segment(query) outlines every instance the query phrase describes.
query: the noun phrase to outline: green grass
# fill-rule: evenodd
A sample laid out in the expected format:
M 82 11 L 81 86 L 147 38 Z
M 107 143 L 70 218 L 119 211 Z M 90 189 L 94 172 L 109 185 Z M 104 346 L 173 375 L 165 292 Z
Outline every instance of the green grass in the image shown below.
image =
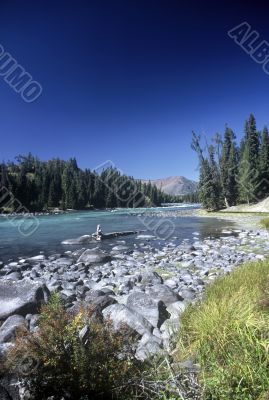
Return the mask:
M 182 360 L 191 357 L 200 365 L 201 369 L 199 378 L 204 390 L 203 400 L 225 400 L 229 399 L 238 400 L 256 400 L 269 399 L 269 360 L 268 356 L 269 348 L 269 260 L 257 263 L 250 263 L 238 268 L 234 272 L 219 279 L 208 288 L 201 303 L 189 307 L 183 315 L 182 320 L 182 326 L 178 346 L 178 358 Z
M 269 229 L 269 217 L 268 217 L 266 218 L 265 218 L 260 221 L 263 226 L 267 229 Z

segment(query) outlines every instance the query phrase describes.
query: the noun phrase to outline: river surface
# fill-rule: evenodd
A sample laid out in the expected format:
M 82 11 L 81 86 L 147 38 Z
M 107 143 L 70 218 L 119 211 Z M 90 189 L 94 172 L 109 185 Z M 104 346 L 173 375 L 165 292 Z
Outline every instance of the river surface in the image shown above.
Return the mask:
M 21 256 L 26 257 L 36 255 L 43 251 L 46 255 L 57 253 L 63 253 L 68 250 L 74 250 L 78 246 L 69 246 L 60 244 L 64 240 L 95 232 L 97 224 L 101 225 L 103 232 L 108 232 L 134 230 L 146 230 L 142 233 L 156 236 L 150 243 L 156 247 L 162 247 L 168 241 L 180 242 L 184 239 L 192 240 L 195 236 L 194 232 L 199 233 L 199 238 L 223 236 L 222 230 L 233 226 L 232 222 L 211 218 L 197 217 L 194 212 L 197 206 L 185 204 L 177 207 L 164 207 L 145 209 L 120 209 L 112 211 L 93 211 L 73 212 L 64 214 L 30 217 L 26 220 L 21 217 L 0 217 L 0 260 L 5 261 L 17 258 Z M 116 245 L 123 240 L 131 247 L 135 244 L 141 243 L 135 235 L 128 236 L 103 241 L 99 246 L 106 249 Z M 95 247 L 95 244 L 82 247 Z

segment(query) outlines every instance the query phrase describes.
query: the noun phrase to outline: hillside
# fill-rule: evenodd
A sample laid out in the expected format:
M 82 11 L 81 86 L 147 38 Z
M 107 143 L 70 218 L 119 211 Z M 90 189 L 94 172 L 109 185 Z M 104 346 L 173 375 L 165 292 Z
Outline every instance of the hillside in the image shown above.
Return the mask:
M 156 185 L 157 188 L 162 190 L 165 193 L 171 195 L 180 195 L 192 193 L 196 191 L 197 189 L 197 182 L 188 179 L 182 176 L 171 176 L 173 177 L 169 177 L 161 179 L 151 180 L 152 184 Z M 144 182 L 150 182 L 147 180 L 141 180 Z
M 269 197 L 267 197 L 267 198 L 255 204 L 250 205 L 246 204 L 242 204 L 237 206 L 234 206 L 221 210 L 223 212 L 261 212 L 268 213 L 269 211 Z

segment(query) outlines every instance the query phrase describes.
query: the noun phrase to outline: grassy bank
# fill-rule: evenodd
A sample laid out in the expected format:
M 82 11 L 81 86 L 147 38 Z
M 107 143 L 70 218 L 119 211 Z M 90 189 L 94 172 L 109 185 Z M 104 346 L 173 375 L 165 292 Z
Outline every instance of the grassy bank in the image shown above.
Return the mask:
M 229 221 L 236 224 L 235 228 L 246 229 L 252 229 L 265 227 L 263 221 L 269 220 L 269 213 L 253 212 L 233 212 L 223 211 L 209 212 L 205 210 L 199 210 L 195 212 L 195 215 L 199 217 L 214 218 Z
M 269 343 L 269 259 L 263 262 L 247 264 L 237 269 L 231 274 L 219 279 L 208 288 L 202 302 L 187 309 L 183 316 L 182 325 L 178 346 L 178 358 L 182 359 L 191 358 L 201 366 L 200 377 L 200 382 L 204 389 L 204 399 L 209 400 L 225 399 L 244 400 L 256 400 L 269 399 L 269 361 L 268 357 Z

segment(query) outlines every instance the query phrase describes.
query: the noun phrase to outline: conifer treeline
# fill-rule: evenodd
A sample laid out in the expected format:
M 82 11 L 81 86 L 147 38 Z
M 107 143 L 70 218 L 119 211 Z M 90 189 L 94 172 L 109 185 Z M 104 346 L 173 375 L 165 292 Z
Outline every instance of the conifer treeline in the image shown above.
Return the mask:
M 243 203 L 254 203 L 263 199 L 269 196 L 269 136 L 267 126 L 263 128 L 262 132 L 257 130 L 255 117 L 252 113 L 245 123 L 244 135 L 238 147 L 236 140 L 236 135 L 230 127 L 226 126 L 223 137 L 217 133 L 209 145 L 207 141 L 204 149 L 201 143 L 201 137 L 193 132 L 192 145 L 192 149 L 196 151 L 199 159 L 199 169 L 200 173 L 199 184 L 199 194 L 200 200 L 205 208 L 211 211 Z
M 94 171 L 79 169 L 75 158 L 65 161 L 59 159 L 55 159 L 44 162 L 29 154 L 29 155 L 16 157 L 16 162 L 1 163 L 0 172 L 0 188 L 4 187 L 30 211 L 40 211 L 47 210 L 51 208 L 74 209 L 128 207 L 141 207 L 154 205 L 158 206 L 162 203 L 180 201 L 181 199 L 165 194 L 150 183 L 143 183 L 128 176 L 122 174 L 116 169 L 109 168 L 98 174 Z M 7 211 L 12 211 L 12 202 L 8 203 Z M 6 204 L 0 204 L 0 208 L 5 209 Z

